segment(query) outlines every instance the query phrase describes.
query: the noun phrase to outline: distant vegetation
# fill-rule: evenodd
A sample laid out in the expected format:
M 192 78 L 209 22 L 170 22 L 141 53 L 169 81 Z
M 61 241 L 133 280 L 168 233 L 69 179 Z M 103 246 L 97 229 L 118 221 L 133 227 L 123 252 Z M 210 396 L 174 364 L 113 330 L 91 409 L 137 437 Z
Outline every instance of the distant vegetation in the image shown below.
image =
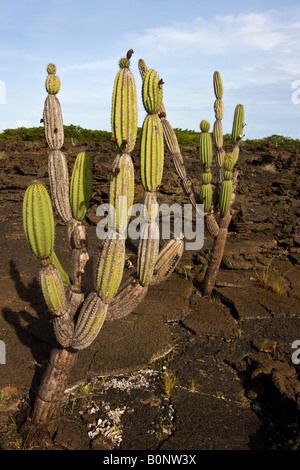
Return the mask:
M 111 140 L 111 132 L 98 130 L 90 130 L 74 125 L 64 126 L 65 141 L 82 142 L 90 142 L 94 141 L 101 142 L 107 142 Z M 17 141 L 44 141 L 44 126 L 30 128 L 20 127 L 16 129 L 7 129 L 0 133 L 0 140 Z M 247 139 L 243 141 L 243 145 L 254 145 L 258 146 L 268 144 L 274 146 L 300 146 L 300 140 L 282 136 L 280 135 L 274 135 L 260 139 Z M 180 129 L 174 129 L 178 140 L 179 145 L 198 146 L 199 132 L 184 129 L 186 130 Z M 224 146 L 231 144 L 231 134 L 224 134 Z M 141 128 L 138 128 L 137 143 L 140 141 L 141 135 Z

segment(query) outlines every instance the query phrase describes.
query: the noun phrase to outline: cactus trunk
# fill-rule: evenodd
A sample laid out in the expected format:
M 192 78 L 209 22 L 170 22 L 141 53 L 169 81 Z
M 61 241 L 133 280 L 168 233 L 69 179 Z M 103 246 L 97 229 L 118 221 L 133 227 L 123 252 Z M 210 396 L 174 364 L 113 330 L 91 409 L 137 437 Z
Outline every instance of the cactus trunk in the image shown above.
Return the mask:
M 214 240 L 213 249 L 212 247 L 211 255 L 202 286 L 202 291 L 203 295 L 210 296 L 214 287 L 216 279 L 222 259 L 224 251 L 227 238 L 228 231 L 228 227 L 231 220 L 231 216 L 228 211 L 227 215 L 220 220 L 219 230 L 218 235 Z

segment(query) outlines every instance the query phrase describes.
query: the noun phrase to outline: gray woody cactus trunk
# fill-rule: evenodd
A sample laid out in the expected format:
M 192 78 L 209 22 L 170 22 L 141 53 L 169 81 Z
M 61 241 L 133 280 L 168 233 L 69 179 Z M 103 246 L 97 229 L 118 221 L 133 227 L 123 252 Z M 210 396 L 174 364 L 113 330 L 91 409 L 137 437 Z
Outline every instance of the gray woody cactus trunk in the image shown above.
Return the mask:
M 238 172 L 233 170 L 239 155 L 239 145 L 243 136 L 244 118 L 244 108 L 240 104 L 236 106 L 232 131 L 232 138 L 234 146 L 231 153 L 226 155 L 223 145 L 223 132 L 222 128 L 223 108 L 223 86 L 219 72 L 215 72 L 213 79 L 214 90 L 216 99 L 214 103 L 215 121 L 213 129 L 213 138 L 216 149 L 215 161 L 217 172 L 217 179 L 214 192 L 213 193 L 211 182 L 212 177 L 210 168 L 212 163 L 212 139 L 209 133 L 210 124 L 204 120 L 200 122 L 199 151 L 199 156 L 202 167 L 202 179 L 200 191 L 200 195 L 196 195 L 191 181 L 188 175 L 185 163 L 179 147 L 176 135 L 166 116 L 166 110 L 162 103 L 159 114 L 162 124 L 165 142 L 172 156 L 175 169 L 181 180 L 182 186 L 191 203 L 197 211 L 197 204 L 201 203 L 204 207 L 205 225 L 209 233 L 214 237 L 214 241 L 208 265 L 204 267 L 204 273 L 201 288 L 203 295 L 210 296 L 213 290 L 227 240 L 228 228 L 231 218 L 232 205 L 234 201 Z M 143 78 L 148 70 L 144 61 L 140 58 L 139 65 L 140 74 Z M 219 212 L 219 223 L 216 217 Z
M 61 400 L 71 371 L 79 351 L 89 346 L 96 338 L 104 322 L 119 319 L 129 314 L 144 298 L 150 285 L 165 280 L 172 272 L 182 255 L 184 247 L 183 239 L 171 240 L 159 251 L 159 232 L 154 216 L 157 206 L 155 191 L 160 182 L 163 168 L 163 146 L 162 127 L 158 115 L 162 97 L 162 84 L 153 70 L 147 83 L 143 83 L 143 103 L 148 114 L 144 122 L 142 139 L 141 160 L 142 181 L 146 192 L 144 197 L 145 221 L 140 231 L 149 235 L 139 242 L 137 273 L 122 281 L 125 258 L 125 232 L 129 220 L 134 191 L 134 171 L 130 152 L 134 149 L 137 132 L 137 101 L 135 80 L 129 68 L 132 49 L 119 63 L 120 69 L 116 75 L 113 92 L 111 117 L 112 139 L 118 152 L 112 165 L 109 182 L 109 200 L 110 208 L 109 231 L 98 260 L 95 277 L 93 271 L 93 253 L 89 247 L 86 227 L 83 222 L 90 203 L 92 192 L 92 170 L 89 156 L 83 152 L 77 156 L 70 181 L 66 159 L 61 149 L 64 142 L 64 131 L 60 103 L 56 96 L 60 88 L 60 82 L 53 64 L 47 66 L 46 88 L 48 95 L 45 101 L 43 118 L 47 143 L 50 149 L 49 162 L 49 172 L 51 200 L 43 184 L 35 183 L 27 188 L 23 203 L 23 220 L 26 237 L 33 254 L 41 261 L 40 284 L 47 305 L 53 315 L 53 328 L 59 346 L 52 351 L 48 365 L 39 388 L 37 397 L 29 418 L 23 425 L 23 434 L 29 430 L 38 435 L 41 429 L 46 428 L 53 419 L 59 416 Z M 54 229 L 53 208 L 66 224 L 68 245 L 72 256 L 73 272 L 71 278 L 65 273 L 54 251 Z

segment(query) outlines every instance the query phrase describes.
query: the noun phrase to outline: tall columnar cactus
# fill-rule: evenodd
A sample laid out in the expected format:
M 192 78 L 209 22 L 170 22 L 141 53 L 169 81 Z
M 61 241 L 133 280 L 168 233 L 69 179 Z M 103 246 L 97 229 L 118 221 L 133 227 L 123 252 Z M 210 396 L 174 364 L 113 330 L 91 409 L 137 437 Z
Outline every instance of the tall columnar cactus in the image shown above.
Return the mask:
M 227 155 L 223 147 L 223 131 L 222 127 L 223 109 L 223 86 L 220 73 L 216 71 L 213 77 L 213 85 L 216 99 L 214 103 L 215 121 L 213 129 L 213 136 L 216 150 L 215 155 L 215 160 L 217 171 L 217 179 L 211 209 L 204 206 L 205 214 L 206 227 L 208 231 L 214 238 L 214 242 L 209 262 L 203 279 L 202 290 L 205 295 L 210 295 L 214 286 L 216 278 L 223 255 L 227 238 L 228 228 L 231 218 L 231 207 L 235 196 L 234 192 L 237 180 L 237 172 L 233 175 L 232 171 L 239 155 L 239 145 L 243 136 L 242 134 L 244 125 L 244 108 L 240 104 L 236 106 L 233 124 L 232 135 L 232 139 L 234 146 L 231 154 Z M 215 215 L 219 211 L 219 222 L 217 222 Z
M 215 238 L 209 262 L 204 277 L 201 288 L 203 294 L 210 295 L 212 291 L 222 258 L 228 233 L 228 228 L 231 218 L 231 207 L 235 196 L 234 192 L 237 180 L 237 172 L 232 173 L 239 154 L 239 145 L 243 136 L 244 116 L 244 109 L 242 105 L 237 105 L 233 121 L 232 138 L 234 146 L 231 154 L 227 157 L 223 145 L 223 136 L 222 121 L 224 109 L 222 100 L 223 94 L 223 86 L 220 73 L 215 71 L 213 78 L 213 85 L 216 99 L 214 103 L 215 119 L 213 130 L 213 137 L 216 150 L 215 159 L 217 170 L 217 180 L 214 192 L 211 183 L 212 178 L 210 168 L 212 161 L 211 137 L 209 133 L 210 124 L 204 120 L 200 124 L 201 133 L 199 139 L 199 155 L 202 166 L 202 181 L 199 197 L 195 193 L 192 182 L 188 176 L 186 167 L 175 133 L 166 117 L 166 111 L 162 102 L 159 115 L 163 128 L 164 139 L 173 157 L 173 162 L 186 194 L 197 211 L 197 203 L 202 203 L 204 207 L 205 223 L 207 230 Z M 140 58 L 139 67 L 142 78 L 146 75 L 148 69 L 144 61 Z M 214 215 L 219 212 L 219 223 Z
M 198 201 L 194 191 L 193 184 L 188 175 L 185 163 L 179 147 L 176 135 L 170 123 L 166 118 L 167 116 L 165 108 L 163 102 L 161 102 L 161 106 L 158 115 L 161 120 L 164 140 L 168 148 L 172 155 L 175 168 L 181 180 L 182 187 L 196 210 Z M 148 69 L 143 59 L 140 59 L 138 64 L 139 70 L 143 80 L 148 70 Z
M 66 158 L 61 150 L 64 138 L 62 117 L 60 103 L 55 95 L 60 89 L 55 65 L 49 63 L 47 70 L 46 88 L 48 92 L 44 108 L 44 121 L 46 137 L 50 149 L 49 162 L 49 174 L 52 203 L 45 187 L 36 182 L 26 190 L 23 202 L 23 213 L 24 229 L 28 243 L 33 253 L 41 261 L 40 283 L 46 304 L 53 316 L 53 327 L 56 339 L 60 346 L 53 350 L 33 408 L 19 428 L 21 434 L 39 442 L 42 438 L 44 447 L 53 449 L 53 444 L 45 429 L 51 420 L 59 414 L 61 399 L 71 370 L 75 363 L 78 351 L 88 347 L 97 337 L 104 322 L 119 319 L 130 313 L 144 298 L 148 290 L 148 285 L 162 281 L 170 275 L 181 257 L 183 250 L 183 240 L 171 240 L 158 256 L 158 237 L 151 238 L 151 231 L 154 215 L 150 210 L 156 199 L 155 190 L 160 183 L 163 161 L 163 145 L 157 135 L 157 128 L 161 126 L 157 113 L 158 105 L 155 86 L 160 87 L 157 94 L 161 94 L 161 82 L 153 75 L 149 89 L 150 105 L 149 132 L 145 138 L 151 151 L 144 156 L 144 181 L 148 178 L 149 186 L 145 186 L 145 211 L 150 217 L 144 229 L 150 235 L 150 243 L 141 240 L 137 273 L 133 274 L 122 284 L 125 256 L 125 235 L 134 193 L 134 170 L 130 153 L 134 147 L 137 133 L 137 102 L 135 80 L 129 68 L 132 50 L 119 62 L 120 69 L 116 77 L 113 91 L 111 120 L 113 140 L 118 153 L 113 163 L 109 180 L 109 201 L 112 212 L 109 223 L 109 232 L 98 260 L 95 279 L 93 269 L 93 254 L 88 244 L 87 228 L 84 223 L 92 192 L 92 166 L 88 155 L 84 152 L 77 155 L 70 180 Z M 68 247 L 72 254 L 73 268 L 71 277 L 65 272 L 54 251 L 55 233 L 52 205 L 66 225 Z M 148 139 L 151 134 L 153 138 L 151 146 Z
M 142 87 L 142 101 L 147 114 L 143 122 L 140 152 L 141 174 L 141 178 L 145 193 L 142 202 L 144 206 L 144 223 L 141 229 L 141 234 L 138 252 L 138 258 L 137 273 L 140 284 L 145 286 L 157 283 L 167 278 L 173 271 L 181 257 L 184 249 L 184 241 L 180 238 L 172 239 L 159 251 L 158 205 L 156 191 L 161 183 L 164 163 L 164 135 L 163 126 L 160 119 L 160 114 L 163 107 L 163 81 L 153 69 L 148 70 L 144 62 L 141 58 L 138 65 L 143 82 Z

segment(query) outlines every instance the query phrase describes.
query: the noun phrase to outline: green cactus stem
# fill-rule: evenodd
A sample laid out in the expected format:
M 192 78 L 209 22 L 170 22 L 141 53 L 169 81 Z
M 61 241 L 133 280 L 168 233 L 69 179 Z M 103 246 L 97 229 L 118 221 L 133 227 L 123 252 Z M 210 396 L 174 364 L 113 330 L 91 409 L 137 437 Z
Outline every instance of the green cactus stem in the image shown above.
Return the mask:
M 126 59 L 121 59 L 119 63 L 120 69 L 117 74 L 115 79 L 113 91 L 112 101 L 111 124 L 113 141 L 115 142 L 120 153 L 124 152 L 129 153 L 133 150 L 136 141 L 138 120 L 136 84 L 132 73 L 129 69 L 130 62 L 128 56 L 131 57 L 132 50 L 128 51 Z
M 212 176 L 209 170 L 204 170 L 206 171 L 202 173 L 202 184 L 200 190 L 200 200 L 201 202 L 204 206 L 204 212 L 210 212 L 212 203 L 212 188 L 210 183 L 212 178 Z
M 163 86 L 162 88 L 163 83 L 156 72 L 151 69 L 144 74 L 142 88 L 142 98 L 144 107 L 147 113 L 150 114 L 158 113 L 161 107 L 163 98 Z
M 124 232 L 126 229 L 130 215 L 130 209 L 133 203 L 134 197 L 134 169 L 131 156 L 128 154 L 123 153 L 115 158 L 110 175 L 109 190 L 109 204 L 114 208 L 114 212 L 111 216 L 111 219 L 109 223 L 109 227 L 118 232 Z
M 89 156 L 84 151 L 78 154 L 75 162 L 72 174 L 70 186 L 70 201 L 73 214 L 74 218 L 82 222 L 89 208 L 92 191 L 92 175 L 91 164 Z
M 217 99 L 222 99 L 223 95 L 223 86 L 220 74 L 218 71 L 215 71 L 213 77 L 213 83 L 215 95 Z
M 72 283 L 70 278 L 63 268 L 55 252 L 56 251 L 53 251 L 51 257 L 51 261 L 58 271 L 63 281 L 65 287 L 67 287 L 71 285 Z
M 157 223 L 153 221 L 149 221 L 142 224 L 140 234 L 140 241 L 138 250 L 137 271 L 137 275 L 140 282 L 142 286 L 147 286 L 150 282 L 152 277 L 155 264 L 158 256 L 159 250 L 159 228 Z
M 243 137 L 244 116 L 244 109 L 243 105 L 239 104 L 238 104 L 235 109 L 232 132 L 232 137 L 234 144 L 236 144 L 240 142 L 240 141 Z
M 221 99 L 216 99 L 214 104 L 214 108 L 215 116 L 217 120 L 222 120 L 224 112 L 224 108 L 223 103 Z
M 107 311 L 108 305 L 102 301 L 97 292 L 91 292 L 85 301 L 80 311 L 78 319 L 75 328 L 74 337 L 72 343 L 72 348 L 79 350 L 87 348 L 96 338 L 100 331 L 103 325 Z
M 60 87 L 61 85 L 59 77 L 54 74 L 49 74 L 46 78 L 45 83 L 45 87 L 47 92 L 52 95 L 56 95 L 60 90 Z
M 235 160 L 232 155 L 227 155 L 224 160 L 223 166 L 224 170 L 223 180 L 220 193 L 220 206 L 219 204 L 220 212 L 220 216 L 223 217 L 226 215 L 230 207 L 231 198 L 232 194 L 232 172 L 235 162 Z
M 46 189 L 42 184 L 38 184 L 34 183 L 28 187 L 25 193 L 23 201 L 23 225 L 27 241 L 34 255 L 41 260 L 49 260 L 53 252 L 54 242 L 54 221 L 51 201 Z
M 44 297 L 46 303 L 48 307 L 54 314 L 58 316 L 63 314 L 65 310 L 67 302 L 66 301 L 65 290 L 63 281 L 58 271 L 54 265 L 51 263 L 46 266 L 43 266 L 40 271 L 40 283 L 41 287 Z
M 199 153 L 200 163 L 204 165 L 205 168 L 209 168 L 211 164 L 212 160 L 212 141 L 211 136 L 209 132 L 210 125 L 208 121 L 202 120 L 200 124 L 200 128 L 202 132 L 200 133 L 199 140 Z
M 96 283 L 100 298 L 105 302 L 107 302 L 113 298 L 116 294 L 120 285 L 122 278 L 124 269 L 125 257 L 125 239 L 116 232 L 110 231 L 104 243 L 104 246 L 100 254 L 97 267 L 97 278 Z
M 221 150 L 223 147 L 223 132 L 222 121 L 217 119 L 214 123 L 213 131 L 214 143 L 218 150 Z
M 157 114 L 148 114 L 143 123 L 140 153 L 141 173 L 142 182 L 144 189 L 151 192 L 156 190 L 161 183 L 164 161 L 164 145 L 162 125 Z

